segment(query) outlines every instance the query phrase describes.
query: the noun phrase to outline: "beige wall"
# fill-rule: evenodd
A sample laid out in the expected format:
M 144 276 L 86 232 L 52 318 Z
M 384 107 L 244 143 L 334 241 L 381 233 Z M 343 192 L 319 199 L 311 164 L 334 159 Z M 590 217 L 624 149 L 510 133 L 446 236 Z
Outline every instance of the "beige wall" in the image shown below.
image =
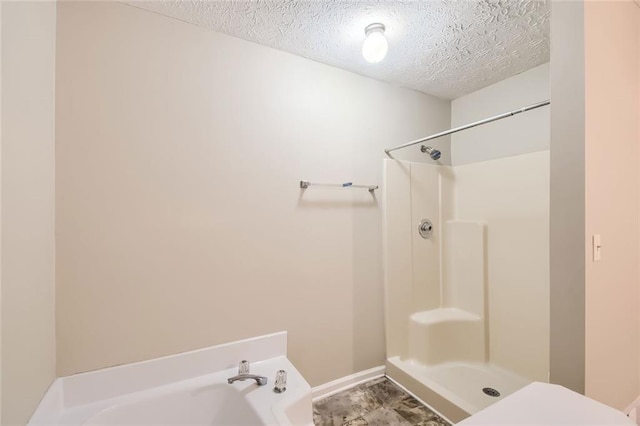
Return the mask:
M 551 380 L 585 393 L 589 396 L 620 409 L 624 408 L 639 393 L 638 372 L 639 346 L 638 261 L 638 146 L 640 137 L 637 125 L 639 115 L 640 22 L 639 9 L 630 1 L 554 2 L 552 8 L 551 90 L 552 94 L 551 149 Z M 602 235 L 602 261 L 592 262 L 592 234 Z
M 584 111 L 584 19 L 583 2 L 551 2 L 551 34 L 550 88 L 552 101 L 550 123 L 551 137 L 550 174 L 550 381 L 584 393 L 585 277 L 585 227 L 584 223 L 585 207 L 584 134 L 585 130 Z
M 550 131 L 549 127 L 550 107 L 544 107 L 521 114 L 451 135 L 452 165 L 460 165 L 529 153 L 549 150 Z M 549 82 L 550 64 L 546 63 L 504 80 L 456 99 L 452 101 L 452 127 L 456 127 L 533 104 L 550 98 L 550 86 Z
M 298 180 L 381 184 L 383 148 L 448 128 L 450 120 L 449 103 L 121 4 L 80 2 L 59 4 L 57 50 L 57 209 L 58 373 L 62 375 L 164 355 L 279 330 L 289 330 L 289 356 L 313 386 L 384 362 L 380 194 L 361 190 L 311 188 L 303 192 L 298 187 Z
M 0 4 L 0 267 L 1 269 L 2 249 L 1 239 L 2 237 L 2 192 L 1 188 L 2 184 L 2 100 L 2 82 L 3 78 L 2 65 L 2 9 L 2 4 Z M 2 420 L 2 367 L 1 369 L 2 361 L 2 275 L 0 269 L 0 424 Z
M 2 209 L 1 263 L 2 303 L 1 311 L 2 352 L 1 357 L 2 425 L 25 424 L 55 376 L 54 213 L 54 86 L 56 7 L 54 2 L 2 2 L 2 47 L 2 92 L 1 107 L 2 131 L 1 187 Z
M 586 395 L 623 410 L 639 394 L 638 377 L 639 343 L 638 336 L 638 292 L 639 288 L 638 251 L 639 214 L 638 203 L 638 150 L 639 142 L 637 124 L 640 114 L 638 92 L 638 57 L 640 53 L 638 17 L 640 10 L 631 0 L 615 2 L 585 2 L 585 33 L 586 157 L 586 330 Z M 602 261 L 592 262 L 590 238 L 594 234 L 602 234 Z

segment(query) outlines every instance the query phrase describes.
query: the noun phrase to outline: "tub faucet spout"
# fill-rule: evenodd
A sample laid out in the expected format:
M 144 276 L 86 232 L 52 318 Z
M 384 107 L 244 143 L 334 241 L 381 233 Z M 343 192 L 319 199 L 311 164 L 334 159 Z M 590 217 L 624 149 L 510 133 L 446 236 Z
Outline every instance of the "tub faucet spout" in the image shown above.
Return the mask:
M 239 374 L 239 375 L 229 378 L 228 379 L 228 384 L 232 384 L 237 381 L 243 381 L 248 379 L 253 380 L 257 381 L 256 382 L 259 386 L 263 386 L 267 384 L 267 377 L 250 374 Z

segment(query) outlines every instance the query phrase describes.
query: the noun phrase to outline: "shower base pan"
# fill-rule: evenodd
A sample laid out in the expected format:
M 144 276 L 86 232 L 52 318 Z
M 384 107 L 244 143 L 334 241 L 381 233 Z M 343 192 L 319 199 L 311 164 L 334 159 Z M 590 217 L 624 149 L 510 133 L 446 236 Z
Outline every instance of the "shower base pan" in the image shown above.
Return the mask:
M 491 364 L 454 362 L 441 364 L 433 366 L 426 366 L 413 360 L 401 360 L 398 356 L 387 359 L 386 368 L 386 375 L 403 386 L 444 416 L 456 423 L 485 408 L 531 383 L 530 381 Z M 501 396 L 491 396 L 493 390 L 497 390 Z

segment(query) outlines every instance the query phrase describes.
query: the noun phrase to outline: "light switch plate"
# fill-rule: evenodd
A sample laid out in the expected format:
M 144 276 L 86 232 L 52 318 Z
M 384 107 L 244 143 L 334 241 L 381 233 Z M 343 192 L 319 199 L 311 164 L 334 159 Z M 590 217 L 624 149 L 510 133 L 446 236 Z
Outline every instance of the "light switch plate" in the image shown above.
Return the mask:
M 593 259 L 594 263 L 601 260 L 601 253 L 602 247 L 601 238 L 600 234 L 594 234 L 592 238 Z

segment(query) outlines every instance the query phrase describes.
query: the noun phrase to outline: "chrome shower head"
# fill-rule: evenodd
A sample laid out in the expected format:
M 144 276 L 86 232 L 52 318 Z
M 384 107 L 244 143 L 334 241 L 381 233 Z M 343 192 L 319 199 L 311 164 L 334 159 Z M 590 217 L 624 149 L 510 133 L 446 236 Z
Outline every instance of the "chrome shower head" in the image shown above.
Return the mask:
M 421 148 L 421 152 L 426 153 L 428 153 L 432 160 L 436 160 L 440 159 L 441 155 L 441 153 L 439 150 L 435 149 L 432 147 L 424 145 L 422 145 Z

